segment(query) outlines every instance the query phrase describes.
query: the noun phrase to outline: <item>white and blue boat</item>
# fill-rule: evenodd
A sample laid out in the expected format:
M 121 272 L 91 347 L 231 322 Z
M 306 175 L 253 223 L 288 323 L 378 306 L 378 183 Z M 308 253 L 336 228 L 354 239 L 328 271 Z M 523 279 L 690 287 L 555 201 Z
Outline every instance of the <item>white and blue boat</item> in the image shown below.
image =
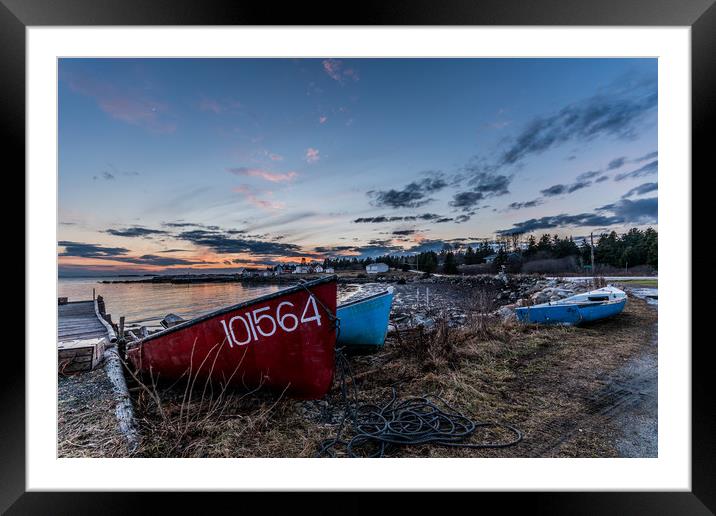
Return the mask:
M 614 316 L 622 312 L 627 300 L 627 296 L 623 291 L 611 286 L 602 288 L 556 301 L 549 302 L 531 306 L 516 308 L 516 313 L 518 320 L 525 323 L 578 325 L 582 323 L 594 321 Z
M 386 291 L 345 303 L 337 307 L 337 316 L 340 321 L 340 330 L 337 341 L 337 346 L 356 347 L 383 347 L 388 330 L 388 325 L 394 293 L 393 287 L 389 287 Z

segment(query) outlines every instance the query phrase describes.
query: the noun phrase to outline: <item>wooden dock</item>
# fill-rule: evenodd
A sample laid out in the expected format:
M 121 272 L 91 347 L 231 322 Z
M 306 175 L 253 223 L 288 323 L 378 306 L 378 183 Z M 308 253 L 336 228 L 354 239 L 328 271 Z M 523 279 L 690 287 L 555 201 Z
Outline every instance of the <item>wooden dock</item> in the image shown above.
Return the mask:
M 64 299 L 60 299 L 58 305 L 58 370 L 64 373 L 91 370 L 101 362 L 105 347 L 116 340 L 114 330 L 104 317 L 103 301 L 99 298 L 95 300 L 68 302 Z

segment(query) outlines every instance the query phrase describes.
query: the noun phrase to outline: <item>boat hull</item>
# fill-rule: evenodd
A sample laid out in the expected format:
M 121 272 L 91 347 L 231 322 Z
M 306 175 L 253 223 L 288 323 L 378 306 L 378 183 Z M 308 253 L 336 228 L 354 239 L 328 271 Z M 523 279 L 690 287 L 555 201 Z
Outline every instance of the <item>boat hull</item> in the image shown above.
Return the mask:
M 339 306 L 337 312 L 340 322 L 340 330 L 337 341 L 337 346 L 356 347 L 379 347 L 383 346 L 387 335 L 390 313 L 394 294 L 392 288 L 387 291 L 368 298 Z
M 140 373 L 150 374 L 153 379 L 177 379 L 189 373 L 192 379 L 203 380 L 210 379 L 215 386 L 228 384 L 249 389 L 263 388 L 284 392 L 301 399 L 318 399 L 326 394 L 331 385 L 335 368 L 336 328 L 331 316 L 336 313 L 337 282 L 333 276 L 306 283 L 234 306 L 225 308 L 172 327 L 147 337 L 127 351 L 129 361 Z
M 574 325 L 599 320 L 617 315 L 622 312 L 626 302 L 626 298 L 620 301 L 601 304 L 592 306 L 566 305 L 556 305 L 544 307 L 539 306 L 519 308 L 515 310 L 518 318 L 521 322 L 539 324 L 561 324 Z
M 525 323 L 542 324 L 554 324 L 577 325 L 582 323 L 596 321 L 617 315 L 623 311 L 627 300 L 626 295 L 617 289 L 609 287 L 576 296 L 552 303 L 548 303 L 527 307 L 520 307 L 515 310 L 518 320 Z M 603 298 L 607 301 L 592 301 Z

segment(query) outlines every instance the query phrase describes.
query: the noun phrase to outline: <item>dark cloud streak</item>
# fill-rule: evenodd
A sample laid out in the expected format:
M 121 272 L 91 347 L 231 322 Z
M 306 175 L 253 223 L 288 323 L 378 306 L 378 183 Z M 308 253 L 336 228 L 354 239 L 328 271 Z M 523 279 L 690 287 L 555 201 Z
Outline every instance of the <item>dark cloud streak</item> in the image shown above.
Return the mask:
M 431 173 L 431 176 L 418 181 L 414 181 L 405 186 L 402 190 L 397 190 L 393 189 L 382 191 L 372 190 L 366 193 L 374 199 L 374 205 L 380 207 L 387 207 L 396 209 L 401 208 L 416 208 L 424 205 L 432 201 L 428 194 L 437 192 L 445 188 L 447 184 L 440 173 Z

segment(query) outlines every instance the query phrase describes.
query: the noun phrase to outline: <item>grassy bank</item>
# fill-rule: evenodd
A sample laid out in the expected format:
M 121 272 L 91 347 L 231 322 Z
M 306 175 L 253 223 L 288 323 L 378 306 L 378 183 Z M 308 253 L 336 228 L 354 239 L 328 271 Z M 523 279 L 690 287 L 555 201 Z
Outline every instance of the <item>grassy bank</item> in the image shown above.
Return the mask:
M 624 312 L 616 318 L 580 328 L 562 327 L 540 328 L 500 322 L 472 315 L 466 325 L 456 330 L 440 324 L 436 331 L 414 330 L 391 334 L 384 349 L 377 353 L 349 358 L 361 401 L 387 401 L 394 386 L 400 397 L 436 393 L 477 421 L 499 421 L 517 426 L 524 434 L 524 441 L 516 446 L 502 449 L 460 449 L 425 445 L 391 450 L 389 456 L 440 457 L 519 457 L 542 456 L 568 457 L 617 456 L 612 437 L 605 431 L 603 411 L 594 407 L 600 393 L 612 380 L 609 375 L 647 350 L 655 331 L 656 311 L 641 300 L 631 298 Z M 143 439 L 138 456 L 153 457 L 313 457 L 321 440 L 333 437 L 343 412 L 338 384 L 324 401 L 302 402 L 260 391 L 249 393 L 222 391 L 210 385 L 195 385 L 192 392 L 185 384 L 135 387 L 135 402 Z M 499 435 L 476 434 L 475 440 L 498 439 Z
M 628 280 L 620 280 L 617 282 L 622 284 L 634 287 L 651 288 L 658 288 L 658 279 L 632 279 Z

